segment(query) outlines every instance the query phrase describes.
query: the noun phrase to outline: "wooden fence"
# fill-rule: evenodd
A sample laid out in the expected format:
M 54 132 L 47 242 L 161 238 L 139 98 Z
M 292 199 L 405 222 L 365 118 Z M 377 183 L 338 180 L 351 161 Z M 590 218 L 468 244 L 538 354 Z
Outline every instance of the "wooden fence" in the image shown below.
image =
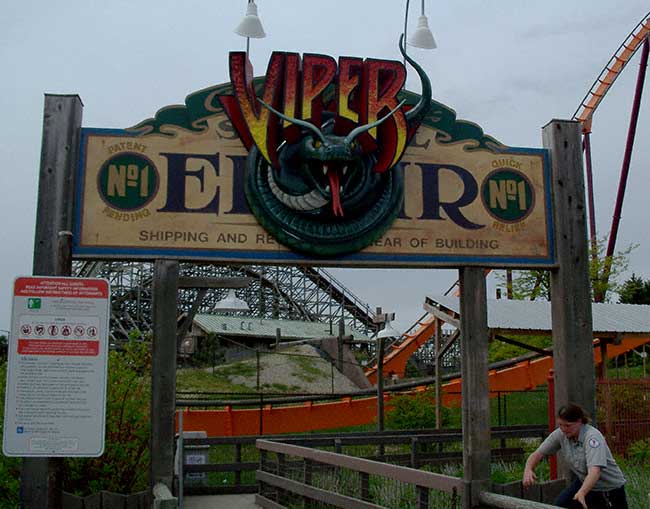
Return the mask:
M 341 508 L 376 509 L 384 506 L 372 502 L 378 498 L 371 485 L 371 476 L 382 478 L 381 487 L 386 488 L 384 496 L 399 497 L 402 501 L 407 497 L 413 499 L 409 506 L 419 509 L 428 509 L 431 490 L 445 493 L 445 507 L 451 509 L 457 507 L 464 482 L 458 478 L 326 451 L 266 440 L 258 440 L 256 446 L 261 452 L 260 467 L 256 475 L 261 488 L 256 496 L 256 504 L 264 508 L 275 509 L 288 506 L 301 497 L 304 508 L 313 508 L 315 502 Z M 343 479 L 343 470 L 350 471 L 349 477 Z M 276 455 L 275 461 L 268 458 L 270 452 Z M 407 487 L 397 490 L 398 485 Z M 292 462 L 288 458 L 298 458 Z
M 102 491 L 82 498 L 64 491 L 62 495 L 62 509 L 149 509 L 151 506 L 151 497 L 148 491 L 145 491 L 127 495 L 119 494 L 106 491 Z
M 261 453 L 260 466 L 256 476 L 260 487 L 256 499 L 256 504 L 266 509 L 278 509 L 288 507 L 303 507 L 307 509 L 326 507 L 365 509 L 379 509 L 391 507 L 411 507 L 415 509 L 456 509 L 461 507 L 463 491 L 467 485 L 462 479 L 436 473 L 315 449 L 269 440 L 258 440 L 256 444 Z M 538 485 L 535 489 L 522 489 L 521 482 L 494 486 L 491 492 L 481 492 L 472 507 L 479 506 L 506 509 L 548 509 L 556 508 L 543 502 L 555 497 L 564 486 L 563 480 Z M 515 495 L 521 498 L 515 498 L 507 494 Z
M 366 459 L 408 466 L 416 469 L 426 465 L 462 462 L 462 434 L 460 429 L 445 429 L 441 430 L 420 430 L 300 435 L 294 435 L 188 438 L 183 440 L 185 462 L 182 471 L 185 495 L 198 495 L 244 493 L 257 493 L 255 473 L 259 465 L 260 455 L 255 446 L 257 439 L 272 440 L 303 447 L 329 449 L 336 453 L 362 456 Z M 544 438 L 547 433 L 547 425 L 498 427 L 492 429 L 493 450 L 492 458 L 520 459 L 524 453 L 520 447 L 509 447 L 510 439 L 533 438 Z M 206 448 L 204 464 L 189 464 L 188 455 L 197 451 L 197 447 Z

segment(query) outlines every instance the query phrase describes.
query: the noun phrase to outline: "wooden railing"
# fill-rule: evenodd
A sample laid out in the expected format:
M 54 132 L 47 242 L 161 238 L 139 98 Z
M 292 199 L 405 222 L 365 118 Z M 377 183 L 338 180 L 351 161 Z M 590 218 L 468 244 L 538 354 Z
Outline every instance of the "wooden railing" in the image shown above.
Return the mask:
M 477 507 L 500 509 L 556 509 L 557 506 L 546 504 L 544 500 L 554 498 L 564 486 L 563 481 L 553 481 L 537 485 L 535 490 L 531 491 L 522 487 L 520 482 L 507 485 L 494 485 L 491 490 L 500 492 L 479 491 L 477 500 L 469 500 L 463 496 L 463 491 L 469 489 L 469 484 L 460 478 L 336 453 L 269 440 L 260 439 L 255 443 L 260 452 L 260 465 L 256 475 L 259 486 L 255 501 L 258 506 L 269 509 L 276 509 L 301 506 L 306 509 L 325 505 L 329 507 L 364 509 L 380 509 L 392 507 L 410 507 L 414 509 L 451 509 Z M 517 497 L 508 496 L 504 493 L 514 493 Z
M 258 466 L 260 457 L 255 445 L 258 439 L 272 440 L 298 446 L 313 448 L 328 448 L 339 454 L 351 453 L 366 459 L 403 465 L 416 469 L 426 465 L 462 462 L 462 454 L 459 446 L 450 451 L 448 444 L 462 444 L 462 432 L 458 429 L 443 429 L 439 430 L 419 430 L 325 434 L 191 438 L 184 438 L 185 458 L 203 448 L 205 457 L 204 464 L 191 464 L 187 460 L 183 466 L 183 473 L 192 476 L 203 475 L 203 479 L 185 482 L 184 495 L 247 493 L 256 493 L 257 489 L 254 473 Z M 533 438 L 543 438 L 547 433 L 547 425 L 526 426 L 494 427 L 491 434 L 495 447 L 492 452 L 492 458 L 521 458 L 523 451 L 518 447 L 508 447 L 508 439 Z M 380 446 L 385 446 L 383 455 Z
M 390 480 L 412 488 L 410 494 L 416 505 L 408 504 L 419 509 L 428 509 L 431 490 L 435 490 L 450 495 L 445 505 L 451 509 L 456 507 L 464 482 L 458 478 L 351 456 L 279 442 L 264 440 L 257 440 L 256 445 L 261 452 L 260 468 L 257 472 L 257 478 L 261 490 L 256 496 L 256 504 L 264 508 L 276 509 L 289 504 L 285 499 L 295 499 L 301 497 L 305 508 L 313 507 L 312 502 L 318 502 L 341 508 L 376 509 L 381 506 L 373 502 L 378 496 L 371 493 L 370 476 L 375 476 L 381 479 L 381 484 L 385 485 Z M 327 489 L 331 476 L 327 475 L 331 470 L 335 471 L 337 487 Z M 341 483 L 341 470 L 350 471 L 349 477 Z M 275 453 L 277 460 L 272 462 L 268 457 L 270 453 Z M 409 496 L 399 493 L 399 497 Z M 290 457 L 298 460 L 291 461 Z

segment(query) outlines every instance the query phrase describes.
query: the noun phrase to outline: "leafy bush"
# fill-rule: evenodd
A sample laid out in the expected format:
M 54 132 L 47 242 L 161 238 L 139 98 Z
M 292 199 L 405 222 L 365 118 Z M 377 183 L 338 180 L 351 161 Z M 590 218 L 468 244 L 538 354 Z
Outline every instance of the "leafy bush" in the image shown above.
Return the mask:
M 20 468 L 21 462 L 20 458 L 8 457 L 0 454 L 0 508 L 18 507 L 19 497 L 19 484 Z M 4 419 L 5 390 L 7 366 L 6 362 L 0 365 L 0 418 Z M 2 439 L 3 427 L 0 425 L 0 439 Z
M 386 412 L 385 419 L 385 424 L 388 429 L 428 429 L 435 428 L 436 424 L 436 418 L 435 399 L 432 394 L 428 393 L 413 395 L 402 395 L 396 396 L 390 400 L 391 409 Z M 447 424 L 449 410 L 442 406 L 442 425 Z
M 650 439 L 645 439 L 633 442 L 628 448 L 627 452 L 627 456 L 630 462 L 636 463 L 640 465 L 650 465 Z
M 64 490 L 83 496 L 101 490 L 123 493 L 128 493 L 146 489 L 148 485 L 150 420 L 149 416 L 150 400 L 150 352 L 148 343 L 130 341 L 124 345 L 123 350 L 110 352 L 109 357 L 107 388 L 106 431 L 105 452 L 100 458 L 66 458 L 64 470 Z

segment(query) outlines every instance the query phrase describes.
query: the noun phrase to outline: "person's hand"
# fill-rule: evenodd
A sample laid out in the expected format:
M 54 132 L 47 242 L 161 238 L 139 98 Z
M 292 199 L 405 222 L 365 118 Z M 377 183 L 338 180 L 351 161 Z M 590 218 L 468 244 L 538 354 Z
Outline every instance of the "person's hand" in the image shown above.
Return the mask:
M 581 492 L 579 491 L 574 495 L 573 499 L 577 501 L 581 504 L 584 509 L 588 509 L 585 498 L 585 495 Z
M 523 478 L 522 480 L 524 487 L 528 487 L 534 484 L 537 480 L 536 474 L 535 474 L 533 470 L 527 468 L 524 472 Z

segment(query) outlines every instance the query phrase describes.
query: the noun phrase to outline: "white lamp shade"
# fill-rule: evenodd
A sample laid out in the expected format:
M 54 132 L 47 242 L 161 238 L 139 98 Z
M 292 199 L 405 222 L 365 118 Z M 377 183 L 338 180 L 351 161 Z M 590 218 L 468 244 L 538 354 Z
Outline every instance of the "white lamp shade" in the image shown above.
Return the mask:
M 227 296 L 222 299 L 215 304 L 213 309 L 216 311 L 230 312 L 233 311 L 249 311 L 250 309 L 247 303 L 235 295 L 235 289 L 229 289 Z
M 262 38 L 266 37 L 263 27 L 257 13 L 257 7 L 253 0 L 247 4 L 247 11 L 245 16 L 238 26 L 235 28 L 234 32 L 244 37 L 251 38 Z
M 397 337 L 401 336 L 401 333 L 394 328 L 392 326 L 390 321 L 385 323 L 385 327 L 376 334 L 376 339 L 383 339 Z
M 437 46 L 432 33 L 428 25 L 428 20 L 425 15 L 421 15 L 418 19 L 417 28 L 409 39 L 408 41 L 409 45 L 424 49 L 435 49 Z

